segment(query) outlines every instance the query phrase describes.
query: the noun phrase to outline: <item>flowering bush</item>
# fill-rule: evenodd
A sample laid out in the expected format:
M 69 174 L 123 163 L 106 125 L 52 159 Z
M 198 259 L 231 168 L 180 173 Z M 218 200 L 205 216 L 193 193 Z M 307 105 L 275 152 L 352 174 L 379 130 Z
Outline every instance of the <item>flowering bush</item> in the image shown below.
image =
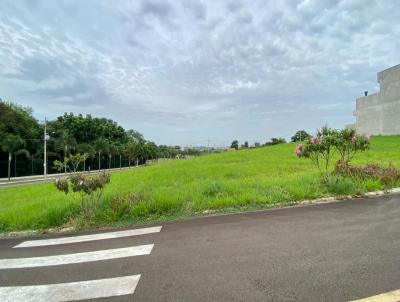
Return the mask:
M 104 188 L 110 181 L 110 174 L 103 173 L 98 175 L 92 176 L 86 176 L 82 174 L 74 174 L 70 176 L 64 178 L 60 178 L 56 179 L 55 184 L 56 188 L 67 195 L 71 190 L 74 192 L 79 192 L 81 197 L 81 203 L 82 209 L 87 210 L 88 208 L 88 204 L 85 205 L 85 196 L 89 197 L 95 193 L 97 193 L 97 197 L 96 199 L 98 202 L 102 194 Z
M 316 136 L 308 138 L 305 145 L 297 144 L 295 151 L 296 156 L 301 157 L 310 158 L 320 171 L 325 173 L 326 180 L 329 180 L 329 166 L 332 157 L 335 151 L 335 146 L 337 145 L 338 137 L 338 131 L 327 127 L 323 127 L 318 131 Z
M 369 148 L 370 144 L 369 140 L 369 136 L 365 135 L 365 136 L 356 135 L 355 130 L 348 129 L 344 129 L 339 132 L 338 140 L 336 146 L 335 146 L 338 151 L 340 155 L 340 159 L 339 161 L 343 163 L 348 164 L 358 152 L 367 150 Z
M 339 131 L 325 126 L 317 132 L 316 136 L 308 138 L 304 146 L 300 144 L 296 145 L 295 152 L 295 156 L 309 158 L 313 161 L 320 171 L 325 173 L 325 179 L 328 183 L 330 180 L 330 174 L 329 169 L 332 158 L 335 153 L 338 152 L 340 157 L 339 162 L 348 165 L 357 152 L 363 151 L 368 149 L 370 144 L 368 136 L 357 136 L 354 130 L 346 129 Z

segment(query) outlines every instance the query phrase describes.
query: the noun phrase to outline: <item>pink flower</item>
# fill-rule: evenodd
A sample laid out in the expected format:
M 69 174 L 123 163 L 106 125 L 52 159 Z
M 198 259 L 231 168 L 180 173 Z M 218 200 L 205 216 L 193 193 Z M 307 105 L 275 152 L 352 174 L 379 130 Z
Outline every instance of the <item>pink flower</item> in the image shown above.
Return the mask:
M 367 141 L 365 142 L 369 141 L 369 136 L 367 135 L 364 136 L 364 141 Z
M 300 156 L 302 151 L 302 144 L 298 144 L 298 146 L 297 144 L 294 152 L 296 156 Z
M 310 140 L 311 144 L 316 144 L 317 142 L 317 138 L 316 137 L 312 137 Z
M 313 137 L 310 139 L 310 143 L 313 144 L 321 144 L 321 139 L 318 137 Z
M 354 135 L 351 139 L 352 142 L 356 142 L 357 140 L 357 139 Z

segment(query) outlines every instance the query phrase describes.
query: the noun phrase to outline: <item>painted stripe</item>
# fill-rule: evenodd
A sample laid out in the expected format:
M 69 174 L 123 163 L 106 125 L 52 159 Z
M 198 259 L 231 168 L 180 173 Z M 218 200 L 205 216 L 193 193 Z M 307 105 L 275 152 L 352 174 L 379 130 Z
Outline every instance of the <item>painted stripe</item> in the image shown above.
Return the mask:
M 35 247 L 44 246 L 57 245 L 75 243 L 100 240 L 120 238 L 141 235 L 155 233 L 157 233 L 161 231 L 162 226 L 155 226 L 157 227 L 152 227 L 130 230 L 121 231 L 105 233 L 79 236 L 67 237 L 51 239 L 35 240 L 25 241 L 13 247 L 16 248 Z
M 114 249 L 102 250 L 97 251 L 80 253 L 59 255 L 28 258 L 2 259 L 0 261 L 0 269 L 6 269 L 23 268 L 36 267 L 60 265 L 79 263 L 89 262 L 113 259 L 135 256 L 150 254 L 154 245 L 153 243 L 149 245 L 143 245 L 131 247 Z
M 400 301 L 400 290 L 396 290 L 389 292 L 378 295 L 365 298 L 357 300 L 349 301 L 352 302 L 396 302 Z
M 24 286 L 0 287 L 0 301 L 5 302 L 44 302 L 67 301 L 72 301 L 88 299 L 102 298 L 133 294 L 140 278 L 140 275 L 135 275 L 123 277 L 94 280 L 79 282 L 65 283 L 44 285 L 32 286 Z

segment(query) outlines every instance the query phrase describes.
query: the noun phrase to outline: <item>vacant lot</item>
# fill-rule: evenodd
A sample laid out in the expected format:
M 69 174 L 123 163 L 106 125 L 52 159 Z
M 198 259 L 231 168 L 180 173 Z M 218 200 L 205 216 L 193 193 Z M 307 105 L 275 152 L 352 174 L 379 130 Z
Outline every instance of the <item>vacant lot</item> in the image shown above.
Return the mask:
M 87 227 L 117 224 L 140 223 L 197 215 L 213 211 L 233 211 L 268 207 L 301 200 L 329 196 L 356 194 L 372 190 L 382 189 L 383 185 L 377 180 L 372 179 L 361 182 L 356 182 L 350 179 L 339 179 L 334 185 L 328 186 L 321 183 L 321 177 L 318 171 L 309 160 L 296 158 L 293 153 L 294 143 L 232 152 L 178 161 L 162 162 L 155 165 L 112 174 L 111 182 L 105 191 L 103 203 L 89 215 L 80 214 L 78 196 L 70 195 L 66 196 L 56 190 L 53 184 L 38 184 L 21 187 L 0 189 L 0 231 L 28 229 L 40 229 L 71 224 L 80 227 Z M 400 168 L 400 136 L 372 137 L 370 150 L 355 157 L 354 163 L 378 163 L 386 165 L 391 164 Z

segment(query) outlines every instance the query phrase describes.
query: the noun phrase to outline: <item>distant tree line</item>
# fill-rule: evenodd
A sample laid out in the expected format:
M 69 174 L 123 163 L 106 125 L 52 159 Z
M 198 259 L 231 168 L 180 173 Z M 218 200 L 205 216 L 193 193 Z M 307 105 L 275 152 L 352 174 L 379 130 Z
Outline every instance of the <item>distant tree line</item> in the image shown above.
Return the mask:
M 260 142 L 255 142 L 253 146 L 249 146 L 248 140 L 243 143 L 245 144 L 240 145 L 238 140 L 236 140 L 232 141 L 230 148 L 238 150 L 239 148 L 243 149 L 248 148 L 255 148 L 274 145 L 287 143 L 285 142 L 287 141 L 283 138 L 278 137 L 278 138 L 274 137 L 269 141 L 268 141 L 263 144 L 259 143 Z M 304 130 L 298 130 L 291 138 L 291 142 L 297 142 L 304 141 L 312 136 Z
M 47 142 L 47 157 L 48 173 L 56 172 L 53 162 L 58 161 L 63 163 L 65 158 L 78 154 L 86 154 L 82 163 L 77 167 L 65 166 L 65 169 L 90 170 L 131 166 L 144 164 L 148 160 L 152 160 L 160 158 L 174 158 L 178 156 L 193 155 L 199 155 L 200 151 L 193 149 L 183 150 L 178 146 L 157 145 L 153 142 L 146 140 L 141 133 L 134 130 L 126 130 L 111 119 L 93 117 L 89 115 L 77 115 L 65 113 L 54 120 L 47 121 L 47 132 L 49 136 Z M 44 123 L 37 120 L 32 116 L 32 108 L 24 107 L 0 99 L 0 177 L 43 174 L 44 138 Z

